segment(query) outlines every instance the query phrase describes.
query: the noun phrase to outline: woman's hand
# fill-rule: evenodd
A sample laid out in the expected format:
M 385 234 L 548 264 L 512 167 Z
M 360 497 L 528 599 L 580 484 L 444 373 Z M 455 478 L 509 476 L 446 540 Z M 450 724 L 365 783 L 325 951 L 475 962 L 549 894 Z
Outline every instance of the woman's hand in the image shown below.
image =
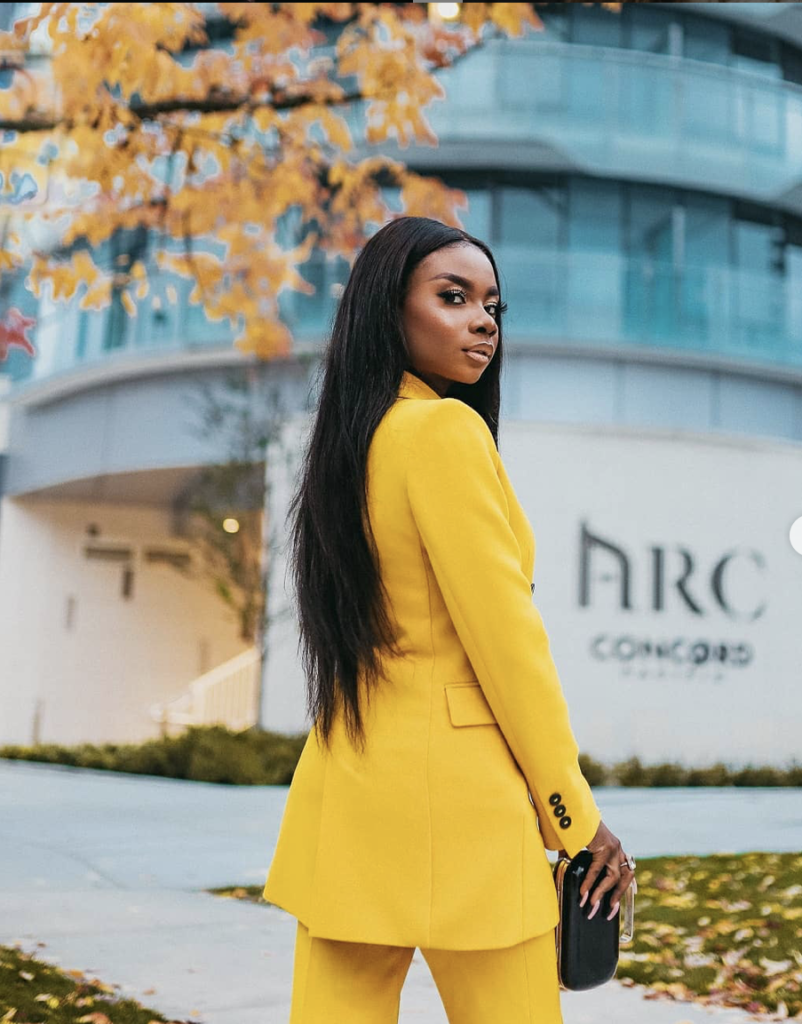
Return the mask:
M 593 860 L 580 887 L 581 900 L 579 906 L 584 906 L 592 889 L 590 897 L 593 906 L 588 917 L 593 917 L 597 912 L 604 893 L 610 890 L 611 910 L 608 920 L 618 912 L 621 898 L 634 878 L 634 872 L 626 863 L 626 855 L 619 840 L 606 826 L 603 821 L 599 824 L 596 834 L 586 847 L 593 855 Z M 594 884 L 604 866 L 608 870 L 602 881 L 593 890 Z

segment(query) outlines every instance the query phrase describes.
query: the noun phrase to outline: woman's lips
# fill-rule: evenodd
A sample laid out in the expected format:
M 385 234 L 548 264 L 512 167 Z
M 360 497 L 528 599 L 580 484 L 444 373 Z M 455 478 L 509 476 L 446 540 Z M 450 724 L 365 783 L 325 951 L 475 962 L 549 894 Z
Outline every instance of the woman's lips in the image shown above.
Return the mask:
M 480 351 L 464 350 L 466 354 L 474 360 L 483 363 L 489 362 L 489 354 Z

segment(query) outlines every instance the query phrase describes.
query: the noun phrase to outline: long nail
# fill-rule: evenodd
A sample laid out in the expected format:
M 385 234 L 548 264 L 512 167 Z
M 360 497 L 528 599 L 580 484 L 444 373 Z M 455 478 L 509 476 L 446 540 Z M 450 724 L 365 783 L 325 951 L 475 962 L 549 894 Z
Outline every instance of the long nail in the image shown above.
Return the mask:
M 618 911 L 619 907 L 619 902 L 613 903 L 613 905 L 610 913 L 607 918 L 608 921 L 612 919 Z
M 593 908 L 588 916 L 588 920 L 592 919 L 595 914 L 598 910 L 600 905 L 601 900 L 599 899 L 593 904 Z
M 589 891 L 586 891 L 581 900 L 579 905 L 582 907 L 584 906 L 587 900 L 589 895 Z

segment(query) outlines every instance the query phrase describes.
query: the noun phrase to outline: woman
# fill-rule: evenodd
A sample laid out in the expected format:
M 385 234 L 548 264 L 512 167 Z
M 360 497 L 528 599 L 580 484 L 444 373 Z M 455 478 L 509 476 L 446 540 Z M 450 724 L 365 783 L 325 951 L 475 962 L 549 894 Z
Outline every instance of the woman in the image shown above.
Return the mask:
M 614 912 L 633 876 L 620 843 L 605 825 L 578 763 L 578 751 L 543 622 L 530 594 L 536 541 L 497 452 L 503 302 L 493 255 L 482 241 L 430 218 L 399 217 L 380 229 L 361 250 L 342 296 L 325 359 L 318 411 L 293 504 L 292 554 L 311 730 L 293 778 L 263 897 L 298 918 L 290 1024 L 384 1024 L 397 1021 L 401 988 L 416 946 L 430 967 L 451 1024 L 561 1024 L 554 930 L 560 913 L 546 848 L 574 855 L 587 845 L 594 858 L 581 892 L 596 904 L 609 889 Z

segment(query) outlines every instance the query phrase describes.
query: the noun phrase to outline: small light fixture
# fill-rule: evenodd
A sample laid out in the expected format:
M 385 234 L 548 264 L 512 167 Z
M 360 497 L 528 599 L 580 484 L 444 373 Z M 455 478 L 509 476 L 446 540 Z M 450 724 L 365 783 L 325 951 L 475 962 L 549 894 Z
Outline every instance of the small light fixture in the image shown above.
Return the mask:
M 428 4 L 430 16 L 433 15 L 437 20 L 444 21 L 454 21 L 459 17 L 460 13 L 461 4 L 457 3 L 432 3 Z
M 222 525 L 225 532 L 232 534 L 236 533 L 240 530 L 240 525 L 237 519 L 229 517 L 229 518 L 224 519 Z
M 802 516 L 799 516 L 792 524 L 789 531 L 789 539 L 792 547 L 798 554 L 802 555 Z

